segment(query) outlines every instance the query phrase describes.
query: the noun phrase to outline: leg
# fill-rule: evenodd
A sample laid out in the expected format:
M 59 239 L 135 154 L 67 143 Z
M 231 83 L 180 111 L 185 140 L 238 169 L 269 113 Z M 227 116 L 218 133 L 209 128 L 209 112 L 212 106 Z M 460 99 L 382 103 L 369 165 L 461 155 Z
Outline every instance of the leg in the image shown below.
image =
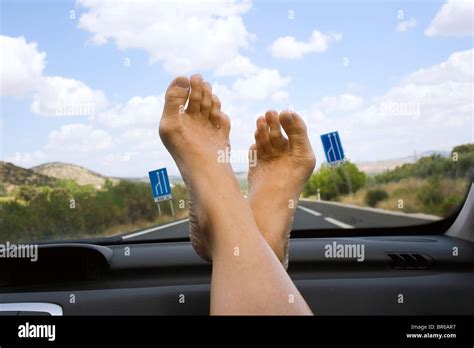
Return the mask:
M 193 199 L 194 214 L 198 217 L 200 232 L 198 240 L 204 244 L 213 260 L 211 295 L 211 314 L 311 314 L 311 311 L 277 258 L 260 233 L 250 207 L 242 195 L 230 164 L 217 162 L 217 154 L 229 145 L 228 137 L 230 126 L 229 119 L 223 114 L 212 114 L 213 102 L 210 85 L 203 83 L 201 76 L 193 76 L 190 81 L 184 77 L 179 77 L 172 82 L 167 91 L 163 115 L 160 124 L 160 137 L 175 160 Z M 183 113 L 179 112 L 189 98 L 188 108 Z
M 294 215 L 299 197 L 307 180 L 315 168 L 315 157 L 310 144 L 304 122 L 295 112 L 283 111 L 280 115 L 275 111 L 268 111 L 265 116 L 257 119 L 257 129 L 255 133 L 255 143 L 249 151 L 257 151 L 257 166 L 249 168 L 248 178 L 249 182 L 249 200 L 256 222 L 264 237 L 283 264 L 286 269 L 288 265 L 288 244 Z M 288 139 L 283 136 L 281 127 L 287 133 Z

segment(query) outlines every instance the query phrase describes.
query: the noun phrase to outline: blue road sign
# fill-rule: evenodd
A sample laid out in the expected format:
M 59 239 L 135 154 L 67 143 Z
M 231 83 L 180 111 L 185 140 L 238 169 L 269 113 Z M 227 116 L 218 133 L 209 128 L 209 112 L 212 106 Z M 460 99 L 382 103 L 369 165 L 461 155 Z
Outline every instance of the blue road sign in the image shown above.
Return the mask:
M 152 190 L 153 197 L 155 202 L 159 202 L 172 199 L 172 196 L 170 184 L 166 168 L 162 168 L 147 173 L 149 174 L 150 182 Z
M 323 146 L 327 162 L 330 165 L 335 165 L 341 163 L 345 161 L 345 155 L 342 146 L 338 131 L 334 131 L 336 132 L 332 132 L 325 134 L 321 135 L 321 139 Z

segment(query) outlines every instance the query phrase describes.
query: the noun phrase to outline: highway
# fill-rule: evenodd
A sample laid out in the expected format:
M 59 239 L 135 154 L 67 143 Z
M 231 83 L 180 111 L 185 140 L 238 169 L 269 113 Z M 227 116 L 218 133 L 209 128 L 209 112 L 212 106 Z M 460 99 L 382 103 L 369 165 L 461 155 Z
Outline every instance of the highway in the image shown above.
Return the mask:
M 422 224 L 437 221 L 436 217 L 420 214 L 407 214 L 371 208 L 351 206 L 338 203 L 323 201 L 318 201 L 300 200 L 295 216 L 292 230 L 324 229 L 347 229 L 377 227 L 387 227 L 404 226 Z M 123 235 L 121 239 L 135 241 L 139 240 L 154 239 L 164 239 L 188 237 L 189 220 L 186 219 L 159 226 Z

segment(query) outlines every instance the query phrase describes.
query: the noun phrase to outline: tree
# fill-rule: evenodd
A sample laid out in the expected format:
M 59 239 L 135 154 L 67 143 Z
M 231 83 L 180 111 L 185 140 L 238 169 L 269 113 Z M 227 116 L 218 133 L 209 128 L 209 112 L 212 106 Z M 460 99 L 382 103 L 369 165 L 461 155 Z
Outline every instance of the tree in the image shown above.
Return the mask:
M 26 185 L 21 185 L 23 186 L 20 186 L 16 194 L 16 197 L 24 201 L 28 202 L 30 201 L 37 196 L 38 192 L 37 191 L 34 187 Z
M 5 196 L 7 192 L 5 187 L 3 183 L 0 183 L 0 196 Z
M 358 169 L 356 165 L 350 162 L 346 162 L 336 167 L 329 167 L 326 165 L 322 165 L 320 169 L 316 173 L 311 176 L 306 184 L 303 192 L 304 196 L 314 195 L 319 191 L 322 199 L 327 200 L 332 200 L 343 194 L 353 193 L 365 186 L 366 180 L 366 175 Z

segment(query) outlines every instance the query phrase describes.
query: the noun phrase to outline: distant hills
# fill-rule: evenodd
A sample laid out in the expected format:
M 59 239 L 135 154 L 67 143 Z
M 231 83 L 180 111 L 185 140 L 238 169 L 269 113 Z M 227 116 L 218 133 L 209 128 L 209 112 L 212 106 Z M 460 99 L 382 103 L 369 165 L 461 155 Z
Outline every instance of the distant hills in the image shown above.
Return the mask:
M 0 161 L 0 182 L 4 185 L 7 190 L 15 186 L 24 185 L 41 186 L 52 185 L 58 180 L 53 177 L 36 172 L 32 170 L 19 167 L 11 163 Z
M 81 185 L 91 185 L 97 188 L 101 188 L 107 179 L 111 180 L 114 183 L 118 183 L 119 179 L 105 176 L 80 166 L 71 164 L 55 162 L 43 164 L 29 169 L 20 167 L 8 162 L 0 161 L 0 182 L 8 192 L 15 187 L 20 185 L 43 186 L 52 186 L 60 179 L 67 179 L 72 180 Z
M 47 163 L 37 166 L 31 168 L 32 171 L 50 177 L 57 179 L 67 179 L 75 181 L 78 185 L 91 185 L 97 188 L 101 188 L 107 179 L 111 180 L 114 183 L 118 183 L 119 180 L 115 178 L 109 177 L 103 175 L 83 167 L 77 165 L 58 162 L 50 162 L 52 163 Z
M 393 169 L 406 163 L 415 163 L 418 159 L 422 157 L 426 157 L 430 156 L 434 154 L 439 154 L 444 157 L 450 156 L 450 151 L 426 151 L 417 155 L 378 161 L 374 161 L 358 162 L 355 163 L 359 169 L 367 174 L 376 174 L 384 172 L 384 171 Z
M 67 179 L 75 181 L 78 185 L 91 185 L 100 189 L 108 178 L 113 183 L 117 183 L 121 180 L 137 182 L 148 182 L 148 176 L 123 178 L 115 177 L 109 177 L 80 166 L 72 164 L 57 162 L 47 163 L 27 169 L 20 167 L 8 162 L 0 161 L 0 183 L 9 191 L 16 186 L 23 185 L 41 186 L 54 185 L 58 179 Z M 359 169 L 369 174 L 377 174 L 404 164 L 405 163 L 413 163 L 417 160 L 414 155 L 400 158 L 378 161 L 356 163 Z M 426 151 L 416 156 L 418 158 L 438 154 L 445 157 L 450 155 L 450 152 L 444 151 Z M 238 172 L 236 175 L 241 186 L 245 191 L 247 187 L 247 172 Z M 182 178 L 178 175 L 170 175 L 170 181 L 172 185 L 183 184 Z
M 58 162 L 52 162 L 33 167 L 29 169 L 18 166 L 8 162 L 0 161 L 0 183 L 9 191 L 15 187 L 20 185 L 43 186 L 49 186 L 54 185 L 59 179 L 68 180 L 72 180 L 81 185 L 91 185 L 97 188 L 101 188 L 107 179 L 115 184 L 122 180 L 136 182 L 148 182 L 149 177 L 123 178 L 106 176 L 78 165 Z M 170 175 L 170 181 L 172 185 L 183 184 L 183 180 L 180 176 Z

